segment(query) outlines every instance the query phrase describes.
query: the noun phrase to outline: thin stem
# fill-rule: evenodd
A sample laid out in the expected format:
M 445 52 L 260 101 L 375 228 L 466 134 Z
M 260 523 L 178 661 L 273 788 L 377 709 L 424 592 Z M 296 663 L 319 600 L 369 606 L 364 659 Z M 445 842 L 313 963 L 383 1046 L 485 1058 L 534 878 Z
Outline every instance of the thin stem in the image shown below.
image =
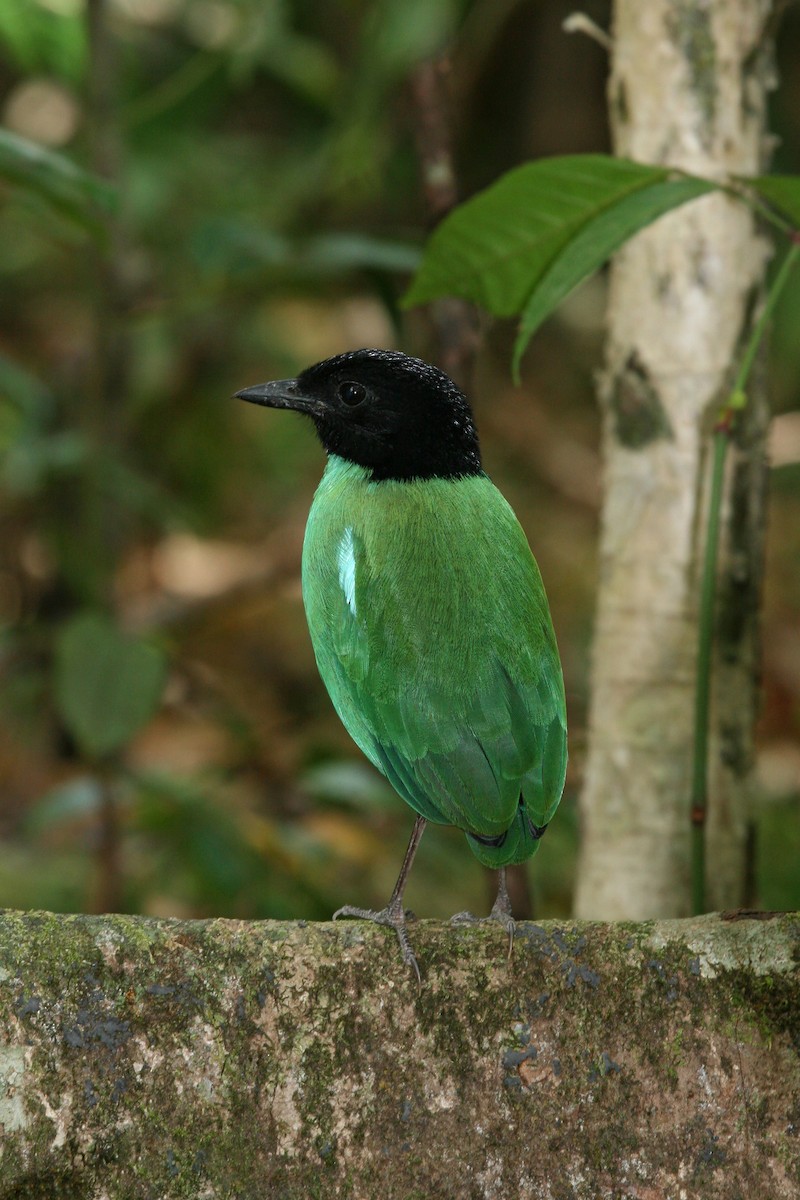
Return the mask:
M 797 234 L 791 221 L 760 198 L 746 179 L 730 181 L 709 178 L 699 174 L 675 167 L 673 173 L 688 179 L 698 179 L 709 184 L 717 190 L 744 204 L 778 231 L 792 238 Z
M 120 912 L 121 907 L 122 876 L 121 842 L 118 807 L 113 778 L 113 770 L 98 768 L 98 779 L 100 790 L 100 802 L 98 814 L 97 875 L 93 911 L 98 913 Z
M 732 392 L 734 396 L 743 393 L 758 350 L 770 319 L 785 284 L 800 254 L 800 237 L 796 233 L 792 239 L 792 243 L 771 285 L 763 308 L 749 340 L 733 385 Z
M 696 915 L 705 911 L 705 822 L 707 803 L 707 784 L 710 684 L 719 532 L 728 436 L 727 429 L 718 428 L 714 435 L 712 475 L 699 613 L 699 637 L 696 676 L 695 719 L 691 800 L 692 846 L 692 910 Z
M 111 577 L 121 552 L 120 505 L 109 503 L 101 492 L 101 462 L 118 456 L 122 442 L 130 363 L 129 344 L 123 324 L 129 305 L 123 265 L 123 231 L 118 216 L 108 216 L 106 223 L 108 237 L 104 245 L 95 247 L 89 265 L 92 275 L 94 313 L 92 354 L 79 418 L 92 453 L 82 477 L 82 526 L 77 535 L 83 542 L 88 583 L 84 585 L 91 604 L 107 608 L 111 603 Z M 90 164 L 95 173 L 115 184 L 120 180 L 123 149 L 119 127 L 117 100 L 119 65 L 117 47 L 109 25 L 110 0 L 86 0 L 86 28 L 89 51 L 87 78 L 87 121 Z M 101 797 L 97 851 L 97 909 L 101 912 L 119 909 L 122 883 L 120 826 L 114 777 L 116 764 L 98 766 Z
M 181 65 L 175 72 L 156 85 L 145 95 L 128 105 L 121 114 L 122 123 L 129 128 L 135 127 L 158 117 L 187 98 L 193 92 L 213 76 L 220 66 L 220 60 L 204 51 L 200 51 Z
M 698 915 L 705 911 L 705 823 L 707 807 L 710 690 L 716 590 L 716 576 L 726 456 L 737 414 L 746 404 L 746 386 L 770 318 L 785 284 L 800 254 L 800 242 L 796 235 L 771 285 L 763 308 L 749 338 L 729 396 L 719 415 L 714 431 L 712 468 L 705 552 L 701 584 L 691 794 L 692 848 L 691 862 L 692 910 Z
M 718 188 L 727 195 L 746 204 L 752 211 L 777 230 L 791 237 L 794 231 L 792 223 L 779 212 L 761 199 L 748 184 L 745 179 L 740 183 L 717 183 Z
M 450 65 L 447 54 L 421 63 L 412 74 L 410 80 L 415 140 L 423 190 L 432 226 L 437 224 L 458 202 L 458 184 L 453 146 L 453 135 L 449 89 Z M 433 358 L 456 382 L 464 390 L 469 391 L 474 359 L 478 344 L 478 325 L 474 306 L 460 298 L 444 297 L 428 305 L 428 314 L 434 343 Z

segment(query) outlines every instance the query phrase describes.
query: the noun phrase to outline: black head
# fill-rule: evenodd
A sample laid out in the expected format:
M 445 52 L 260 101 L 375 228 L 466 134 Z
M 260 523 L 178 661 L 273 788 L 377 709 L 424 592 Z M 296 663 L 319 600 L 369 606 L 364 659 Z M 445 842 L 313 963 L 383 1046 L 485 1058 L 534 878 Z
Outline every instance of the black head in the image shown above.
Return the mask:
M 482 472 L 477 435 L 468 401 L 448 376 L 425 362 L 396 351 L 362 349 L 338 355 L 307 368 L 297 378 L 258 385 L 236 393 L 239 398 L 277 408 L 291 408 L 311 416 L 325 450 L 369 469 L 374 479 L 453 478 Z

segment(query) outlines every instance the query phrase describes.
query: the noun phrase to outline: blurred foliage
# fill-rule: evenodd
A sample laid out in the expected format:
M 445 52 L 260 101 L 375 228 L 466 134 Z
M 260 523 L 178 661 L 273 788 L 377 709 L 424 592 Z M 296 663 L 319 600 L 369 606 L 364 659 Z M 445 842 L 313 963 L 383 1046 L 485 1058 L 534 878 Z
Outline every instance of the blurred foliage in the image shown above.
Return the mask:
M 305 517 L 322 461 L 312 433 L 302 423 L 231 402 L 233 391 L 350 347 L 382 343 L 424 353 L 432 341 L 423 313 L 399 311 L 429 227 L 414 150 L 415 116 L 407 81 L 417 62 L 451 43 L 455 153 L 466 194 L 532 157 L 607 150 L 601 48 L 560 30 L 571 4 L 530 5 L 518 0 L 347 0 L 107 0 L 100 35 L 90 37 L 83 0 L 0 0 L 0 239 L 0 623 L 0 905 L 80 910 L 96 902 L 105 788 L 118 811 L 121 905 L 153 914 L 324 917 L 342 902 L 381 903 L 391 890 L 410 826 L 410 814 L 346 739 L 317 677 L 299 599 L 299 558 Z M 514 330 L 501 321 L 488 330 L 476 364 L 474 393 L 486 462 L 528 529 L 548 587 L 565 665 L 573 751 L 567 796 L 530 873 L 540 915 L 569 911 L 577 832 L 575 804 L 583 751 L 599 486 L 598 421 L 591 388 L 602 344 L 603 280 L 581 287 L 540 330 L 526 357 L 524 390 L 512 388 L 507 372 Z M 800 287 L 779 313 L 774 345 L 777 467 L 767 573 L 758 898 L 778 907 L 800 905 L 800 886 L 789 856 L 800 804 L 800 699 L 798 462 L 792 423 L 800 408 Z M 485 907 L 490 888 L 457 830 L 431 830 L 422 844 L 407 897 L 424 916 Z M 796 173 L 800 156 L 800 18 L 788 15 L 778 45 L 783 82 L 774 99 L 774 127 L 783 139 L 775 169 Z M 130 655 L 170 661 L 163 695 L 155 664 L 149 688 L 128 675 Z M 97 739 L 104 710 L 118 717 L 110 744 Z M 590 0 L 585 10 L 607 26 L 607 0 Z
M 0 129 L 0 178 L 18 186 L 29 196 L 39 196 L 80 224 L 86 225 L 90 231 L 103 230 L 98 211 L 109 210 L 116 205 L 117 193 L 106 182 L 74 165 L 70 159 L 47 150 L 36 143 Z
M 54 662 L 54 692 L 60 717 L 89 760 L 99 760 L 121 750 L 158 709 L 164 685 L 166 664 L 159 650 L 153 645 L 124 633 L 107 616 L 81 611 L 56 636 Z

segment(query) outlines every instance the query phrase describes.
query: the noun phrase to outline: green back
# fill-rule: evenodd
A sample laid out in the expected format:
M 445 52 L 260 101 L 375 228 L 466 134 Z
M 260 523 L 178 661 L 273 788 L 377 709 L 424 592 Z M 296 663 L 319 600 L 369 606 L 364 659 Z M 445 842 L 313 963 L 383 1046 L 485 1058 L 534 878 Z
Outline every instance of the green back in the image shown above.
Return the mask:
M 509 832 L 501 848 L 469 843 L 480 860 L 494 867 L 527 859 L 539 845 L 527 819 L 539 828 L 548 822 L 560 799 L 566 766 L 566 721 L 561 668 L 541 577 L 522 530 L 509 505 L 486 476 L 404 482 L 370 482 L 364 469 L 331 456 L 310 512 L 303 552 L 303 596 L 317 663 L 336 710 L 353 739 L 413 809 L 431 821 L 452 825 L 489 839 Z

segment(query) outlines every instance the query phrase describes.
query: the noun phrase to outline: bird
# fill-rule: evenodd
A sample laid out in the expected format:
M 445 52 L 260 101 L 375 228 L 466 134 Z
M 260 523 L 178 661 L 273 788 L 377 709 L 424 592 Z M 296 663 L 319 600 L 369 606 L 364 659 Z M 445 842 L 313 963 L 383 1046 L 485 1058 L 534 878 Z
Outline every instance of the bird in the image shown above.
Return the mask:
M 478 862 L 499 870 L 497 899 L 488 918 L 505 925 L 512 945 L 514 922 L 505 882 L 505 867 L 527 861 L 536 851 L 562 796 L 567 762 L 567 730 L 563 675 L 547 598 L 535 558 L 512 508 L 484 471 L 472 408 L 462 390 L 439 368 L 400 351 L 368 348 L 345 351 L 306 368 L 294 378 L 266 382 L 237 392 L 237 399 L 300 413 L 311 419 L 328 460 L 310 508 L 302 549 L 302 596 L 317 666 L 334 707 L 351 738 L 416 815 L 405 858 L 388 904 L 380 911 L 346 905 L 333 915 L 368 920 L 395 929 L 404 962 L 422 979 L 408 933 L 403 894 L 417 848 L 427 823 L 459 827 Z M 453 920 L 478 920 L 467 913 Z

